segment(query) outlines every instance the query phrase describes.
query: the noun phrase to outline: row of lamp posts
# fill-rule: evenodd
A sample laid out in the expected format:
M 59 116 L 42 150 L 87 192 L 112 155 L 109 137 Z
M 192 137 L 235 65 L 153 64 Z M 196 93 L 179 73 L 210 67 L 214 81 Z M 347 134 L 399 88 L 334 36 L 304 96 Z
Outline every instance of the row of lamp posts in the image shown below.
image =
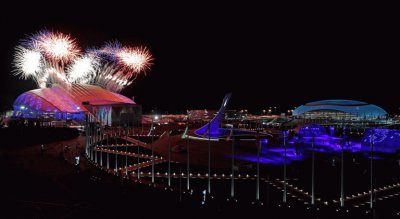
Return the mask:
M 94 118 L 92 115 L 88 115 L 87 119 L 86 134 L 89 138 L 86 138 L 86 155 L 92 160 L 97 163 L 97 152 L 94 148 L 97 141 L 105 139 L 98 136 Z M 370 199 L 369 203 L 372 210 L 374 207 L 374 196 L 373 173 L 373 157 L 374 135 L 373 131 L 371 129 L 370 138 Z M 282 200 L 285 205 L 287 202 L 287 144 L 286 140 L 287 136 L 287 131 L 283 131 L 284 158 L 283 167 L 283 196 Z M 314 147 L 315 141 L 313 134 L 311 143 L 312 151 L 311 183 L 311 205 L 315 206 L 315 152 Z M 257 133 L 257 139 L 258 143 L 257 148 L 256 184 L 256 201 L 260 202 L 260 156 L 261 144 L 259 140 L 259 136 Z M 211 196 L 211 141 L 210 124 L 208 130 L 208 162 L 207 193 Z M 189 120 L 187 120 L 186 130 L 187 128 L 186 137 L 187 161 L 187 179 L 186 188 L 188 192 L 191 192 L 190 187 L 190 158 L 189 135 L 188 136 L 189 128 Z M 232 159 L 231 164 L 231 186 L 230 197 L 233 201 L 235 196 L 234 183 L 234 154 L 235 140 L 232 129 L 231 136 L 232 145 L 231 154 Z M 344 143 L 342 144 L 341 159 L 341 178 L 340 207 L 344 207 Z M 154 157 L 154 149 L 153 145 L 154 141 L 154 129 L 153 125 L 154 121 L 154 115 L 152 115 L 152 124 L 150 132 L 151 136 L 151 148 L 152 170 L 151 179 L 154 184 L 154 166 L 155 162 Z M 172 132 L 171 130 L 168 135 L 168 187 L 171 187 L 171 145 L 170 136 Z M 138 162 L 137 177 L 140 181 L 140 167 L 139 163 L 140 159 L 138 155 L 137 162 Z M 117 155 L 115 155 L 115 168 L 117 172 L 118 166 Z M 128 158 L 126 154 L 125 164 L 126 168 L 126 176 L 128 175 L 127 162 Z M 109 155 L 107 152 L 107 168 L 109 168 Z M 100 155 L 100 165 L 102 165 L 102 152 Z M 139 156 L 141 147 L 137 147 L 138 151 L 137 152 Z M 107 133 L 107 145 L 109 141 L 109 136 Z M 126 132 L 126 139 L 128 136 L 128 132 Z M 127 145 L 126 147 L 126 153 L 127 151 Z

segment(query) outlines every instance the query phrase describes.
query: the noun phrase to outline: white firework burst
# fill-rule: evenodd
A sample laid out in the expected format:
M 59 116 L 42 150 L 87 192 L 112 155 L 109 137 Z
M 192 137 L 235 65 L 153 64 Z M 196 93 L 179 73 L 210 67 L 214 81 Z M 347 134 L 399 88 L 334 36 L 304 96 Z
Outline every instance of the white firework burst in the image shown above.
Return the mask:
M 72 64 L 68 67 L 67 71 L 68 79 L 71 83 L 83 83 L 83 84 L 91 82 L 94 77 L 95 77 L 97 72 L 100 65 L 99 59 L 94 56 L 90 55 L 85 55 L 74 60 Z
M 37 76 L 42 70 L 44 64 L 43 61 L 44 61 L 42 56 L 40 52 L 32 50 L 26 49 L 25 48 L 21 46 L 17 46 L 16 49 L 14 56 L 14 62 L 15 72 L 14 74 L 19 76 L 24 79 L 33 78 L 35 79 Z

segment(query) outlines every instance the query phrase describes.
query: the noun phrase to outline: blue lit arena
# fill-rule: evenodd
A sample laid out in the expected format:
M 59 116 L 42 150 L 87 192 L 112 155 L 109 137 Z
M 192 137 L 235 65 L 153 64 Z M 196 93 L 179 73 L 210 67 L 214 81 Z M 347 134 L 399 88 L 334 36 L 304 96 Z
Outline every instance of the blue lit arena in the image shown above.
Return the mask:
M 334 99 L 330 100 L 324 100 L 307 103 L 296 108 L 293 112 L 293 117 L 306 118 L 328 118 L 340 120 L 360 120 L 377 119 L 381 119 L 385 118 L 388 114 L 385 110 L 378 106 L 364 102 L 352 100 Z

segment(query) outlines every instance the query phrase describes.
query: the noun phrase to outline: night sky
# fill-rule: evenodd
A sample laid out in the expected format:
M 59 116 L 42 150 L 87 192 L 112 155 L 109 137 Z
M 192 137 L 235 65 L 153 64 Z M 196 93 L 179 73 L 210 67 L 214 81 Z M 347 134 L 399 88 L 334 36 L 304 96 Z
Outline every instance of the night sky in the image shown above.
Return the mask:
M 142 6 L 134 4 L 130 5 L 115 5 L 111 2 L 106 5 L 69 7 L 59 6 L 57 10 L 40 10 L 27 5 L 25 9 L 8 8 L 1 13 L 2 40 L 0 45 L 1 87 L 0 102 L 1 110 L 11 109 L 13 100 L 23 92 L 36 88 L 34 82 L 21 80 L 11 74 L 13 49 L 26 34 L 31 34 L 44 28 L 69 33 L 75 37 L 82 48 L 93 46 L 101 46 L 104 42 L 117 39 L 125 44 L 147 46 L 154 55 L 154 65 L 147 75 L 138 79 L 121 93 L 129 97 L 134 96 L 136 102 L 143 105 L 144 110 L 149 110 L 155 107 L 159 110 L 173 112 L 183 111 L 189 109 L 218 108 L 225 93 L 233 92 L 229 109 L 246 109 L 255 112 L 269 106 L 277 106 L 284 110 L 311 101 L 334 98 L 361 100 L 379 105 L 391 113 L 399 113 L 399 82 L 396 78 L 399 73 L 399 35 L 397 19 L 388 12 L 359 8 L 343 9 L 298 7 L 268 7 L 260 5 L 164 5 Z

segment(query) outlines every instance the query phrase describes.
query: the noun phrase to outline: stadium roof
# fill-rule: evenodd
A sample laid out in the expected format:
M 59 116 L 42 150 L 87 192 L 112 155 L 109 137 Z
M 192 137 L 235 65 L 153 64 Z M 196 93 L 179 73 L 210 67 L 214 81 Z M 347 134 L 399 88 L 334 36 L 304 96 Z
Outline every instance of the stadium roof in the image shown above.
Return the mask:
M 54 85 L 50 88 L 44 88 L 32 90 L 21 94 L 14 102 L 14 109 L 28 108 L 32 110 L 48 112 L 62 112 L 73 113 L 86 112 L 87 110 L 82 104 L 82 102 L 89 102 L 90 105 L 105 105 L 128 104 L 136 104 L 132 100 L 122 95 L 108 91 L 100 87 L 92 85 L 84 85 L 74 84 L 66 88 L 58 85 Z
M 337 111 L 351 114 L 358 117 L 375 118 L 385 116 L 387 115 L 387 112 L 381 108 L 375 105 L 360 101 L 335 99 L 333 100 L 326 100 L 311 102 L 298 107 L 293 111 L 293 116 L 298 116 L 304 113 L 316 111 Z

